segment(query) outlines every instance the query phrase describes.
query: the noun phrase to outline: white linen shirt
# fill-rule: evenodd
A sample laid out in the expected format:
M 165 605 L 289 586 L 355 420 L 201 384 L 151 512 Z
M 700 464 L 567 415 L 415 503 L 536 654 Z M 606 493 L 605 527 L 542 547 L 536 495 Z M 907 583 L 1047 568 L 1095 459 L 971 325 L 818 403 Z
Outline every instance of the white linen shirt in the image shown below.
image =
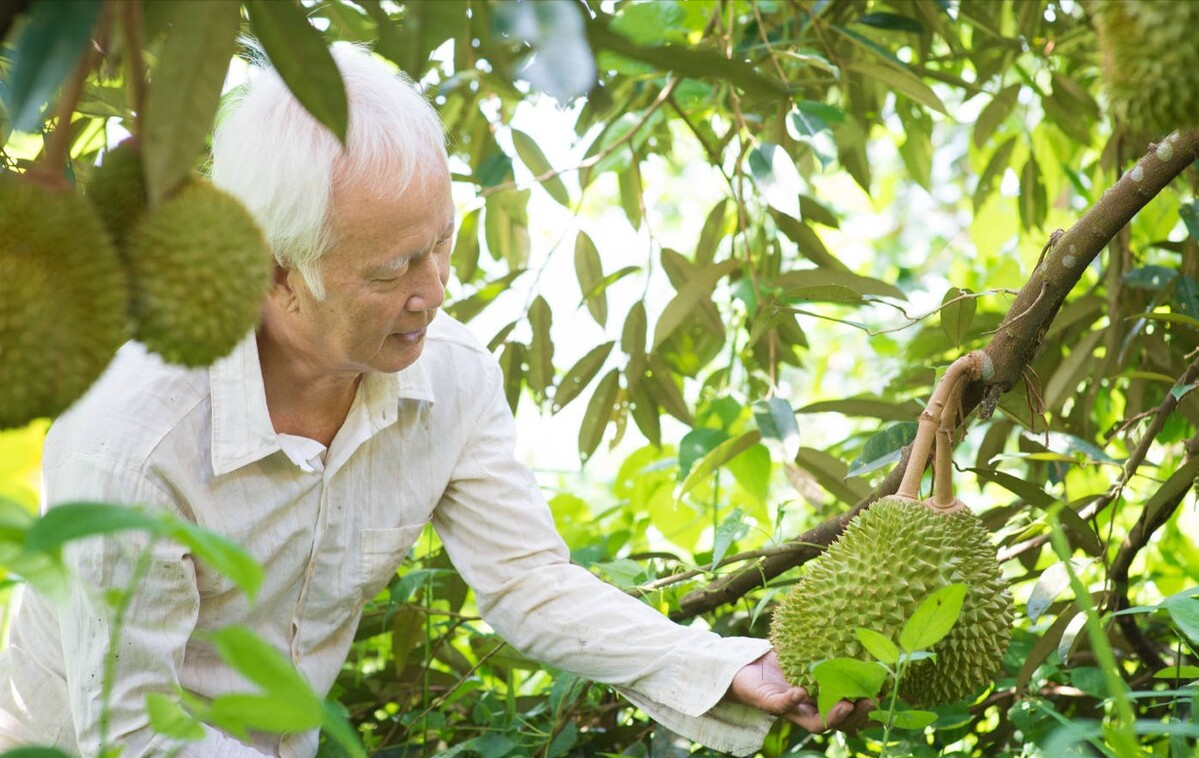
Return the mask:
M 421 358 L 400 373 L 365 375 L 343 426 L 322 457 L 318 448 L 300 455 L 274 431 L 268 413 L 254 335 L 207 370 L 168 366 L 133 342 L 123 348 L 103 377 L 48 433 L 44 456 L 45 503 L 79 500 L 138 503 L 162 508 L 240 543 L 265 569 L 264 583 L 254 604 L 226 578 L 171 541 L 155 541 L 148 570 L 138 583 L 118 645 L 108 736 L 129 758 L 165 752 L 176 745 L 152 734 L 145 714 L 144 695 L 181 688 L 203 697 L 253 689 L 196 634 L 238 623 L 288 655 L 319 694 L 328 693 L 349 650 L 364 605 L 388 583 L 426 524 L 431 520 L 457 569 L 474 590 L 482 616 L 506 640 L 532 658 L 614 687 L 664 726 L 716 749 L 744 755 L 758 749 L 773 718 L 752 708 L 720 701 L 737 670 L 769 650 L 764 639 L 728 638 L 678 625 L 572 563 L 532 475 L 514 459 L 514 426 L 496 361 L 461 325 L 443 313 L 430 326 Z M 77 541 L 67 551 L 69 565 L 78 573 L 69 602 L 60 607 L 28 591 L 13 623 L 9 647 L 0 656 L 0 746 L 33 741 L 87 757 L 98 753 L 102 670 L 112 634 L 111 614 L 100 588 L 128 586 L 144 535 L 129 533 Z M 249 746 L 211 727 L 202 741 L 185 744 L 180 758 L 311 758 L 317 751 L 317 731 L 279 737 L 258 734 Z

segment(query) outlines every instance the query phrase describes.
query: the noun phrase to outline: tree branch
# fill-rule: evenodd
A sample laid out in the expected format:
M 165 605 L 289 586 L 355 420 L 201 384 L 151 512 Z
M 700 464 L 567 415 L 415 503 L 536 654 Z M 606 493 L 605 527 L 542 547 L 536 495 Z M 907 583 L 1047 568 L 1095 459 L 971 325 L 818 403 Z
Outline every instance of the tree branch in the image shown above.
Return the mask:
M 981 403 L 984 418 L 997 406 L 1000 395 L 1015 385 L 1041 346 L 1042 340 L 1062 304 L 1089 265 L 1104 247 L 1137 213 L 1199 157 L 1199 131 L 1172 134 L 1160 143 L 1154 144 L 1130 171 L 1113 184 L 1070 230 L 1052 235 L 1037 267 L 1017 295 L 1006 318 L 983 351 L 991 361 L 985 376 L 967 387 L 962 400 L 962 422 Z M 679 610 L 671 616 L 677 620 L 685 620 L 733 601 L 791 569 L 802 565 L 823 552 L 812 545 L 829 545 L 855 515 L 877 499 L 897 492 L 910 453 L 906 449 L 902 460 L 873 492 L 846 512 L 807 531 L 788 543 L 793 549 L 772 556 L 715 581 L 681 598 Z M 1083 511 L 1099 510 L 1093 502 Z

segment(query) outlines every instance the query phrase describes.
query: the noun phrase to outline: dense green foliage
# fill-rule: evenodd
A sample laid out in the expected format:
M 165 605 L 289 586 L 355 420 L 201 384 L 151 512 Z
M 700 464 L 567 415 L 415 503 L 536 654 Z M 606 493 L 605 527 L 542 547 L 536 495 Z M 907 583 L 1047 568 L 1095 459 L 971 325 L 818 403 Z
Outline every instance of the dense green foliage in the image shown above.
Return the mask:
M 773 603 L 840 528 L 839 516 L 896 487 L 886 470 L 898 461 L 939 371 L 968 350 L 985 349 L 1002 372 L 966 392 L 955 460 L 958 491 L 994 533 L 1019 610 L 1011 646 L 993 688 L 890 733 L 889 755 L 1195 755 L 1199 560 L 1194 482 L 1199 471 L 1199 220 L 1194 169 L 1176 170 L 1117 234 L 1090 233 L 1098 256 L 1086 257 L 1053 230 L 1103 226 L 1088 210 L 1134 180 L 1147 149 L 1164 163 L 1194 144 L 1131 133 L 1111 114 L 1089 8 L 1068 0 L 816 0 L 303 2 L 245 1 L 62 2 L 0 3 L 0 32 L 23 5 L 4 43 L 0 162 L 19 171 L 44 158 L 41 109 L 77 66 L 68 54 L 97 39 L 70 113 L 69 174 L 85 187 L 117 124 L 142 136 L 150 198 L 159 198 L 201 159 L 238 26 L 255 35 L 301 101 L 335 131 L 345 133 L 345 104 L 323 43 L 364 41 L 428 88 L 447 126 L 461 211 L 449 310 L 486 338 L 501 361 L 517 417 L 577 440 L 583 473 L 540 472 L 558 524 L 577 561 L 678 619 L 729 634 L 766 635 Z M 606 689 L 542 668 L 506 647 L 477 616 L 469 592 L 430 533 L 391 587 L 370 606 L 334 694 L 374 755 L 578 756 L 688 752 Z M 878 755 L 881 732 L 812 737 L 782 724 L 769 736 L 763 755 Z M 0 493 L 26 505 L 41 426 L 0 437 Z M 1191 80 L 1153 89 L 1191 97 Z M 0 555 L 19 575 L 18 548 Z

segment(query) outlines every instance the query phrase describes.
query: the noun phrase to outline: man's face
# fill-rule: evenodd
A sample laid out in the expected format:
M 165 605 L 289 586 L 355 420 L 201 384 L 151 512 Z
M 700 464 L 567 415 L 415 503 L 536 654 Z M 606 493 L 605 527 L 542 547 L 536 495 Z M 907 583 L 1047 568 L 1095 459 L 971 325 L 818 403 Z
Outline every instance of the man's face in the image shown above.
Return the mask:
M 422 163 L 407 190 L 399 197 L 366 181 L 335 189 L 331 203 L 333 243 L 320 262 L 327 297 L 317 301 L 303 285 L 297 286 L 304 348 L 310 360 L 333 371 L 359 373 L 368 371 L 397 372 L 412 364 L 421 353 L 426 329 L 444 300 L 444 287 L 449 277 L 449 257 L 453 244 L 454 214 L 449 173 L 443 161 L 431 159 Z

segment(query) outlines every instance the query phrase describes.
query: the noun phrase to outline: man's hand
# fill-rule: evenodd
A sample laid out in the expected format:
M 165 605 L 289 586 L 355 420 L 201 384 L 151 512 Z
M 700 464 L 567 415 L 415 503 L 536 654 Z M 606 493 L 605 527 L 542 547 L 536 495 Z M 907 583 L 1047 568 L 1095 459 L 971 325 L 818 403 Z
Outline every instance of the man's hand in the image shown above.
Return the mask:
M 869 698 L 856 701 L 841 700 L 830 710 L 827 723 L 821 718 L 816 705 L 803 688 L 789 684 L 780 670 L 776 654 L 771 651 L 741 669 L 734 677 L 726 697 L 731 700 L 783 717 L 811 732 L 822 732 L 830 729 L 851 732 L 859 728 L 866 722 L 868 713 L 876 706 Z

